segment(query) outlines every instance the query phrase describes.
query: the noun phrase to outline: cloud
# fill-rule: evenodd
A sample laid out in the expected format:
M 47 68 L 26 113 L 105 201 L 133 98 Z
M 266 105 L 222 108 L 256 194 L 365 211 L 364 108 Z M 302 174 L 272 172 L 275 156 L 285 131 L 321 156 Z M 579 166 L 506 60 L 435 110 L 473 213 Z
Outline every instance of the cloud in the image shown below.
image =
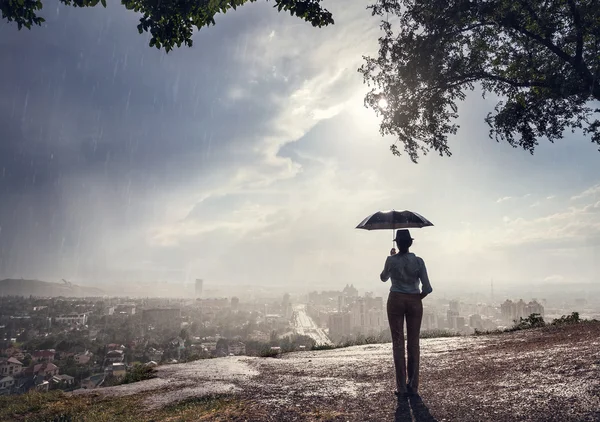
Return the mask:
M 584 199 L 590 197 L 595 197 L 599 195 L 600 193 L 600 184 L 591 187 L 578 194 L 571 197 L 571 200 L 576 201 L 574 200 L 579 200 Z
M 502 197 L 498 199 L 497 199 L 496 203 L 502 203 L 513 199 L 513 197 L 511 196 L 504 196 L 506 197 Z

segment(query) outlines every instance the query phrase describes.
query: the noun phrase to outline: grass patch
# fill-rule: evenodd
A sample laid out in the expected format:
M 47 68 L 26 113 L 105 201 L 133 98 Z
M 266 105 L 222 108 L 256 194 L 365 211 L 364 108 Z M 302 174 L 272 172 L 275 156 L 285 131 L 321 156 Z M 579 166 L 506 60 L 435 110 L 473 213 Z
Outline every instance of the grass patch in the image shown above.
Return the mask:
M 23 395 L 0 397 L 0 421 L 57 422 L 77 421 L 106 422 L 115 420 L 124 421 L 140 421 L 145 420 L 139 417 L 139 396 L 133 396 L 105 398 L 98 399 L 98 395 L 72 395 L 59 391 L 45 393 L 31 392 Z
M 149 411 L 144 401 L 149 394 L 114 397 L 104 397 L 98 394 L 73 395 L 58 391 L 44 393 L 33 392 L 17 396 L 8 396 L 0 397 L 0 421 L 5 422 L 23 421 L 32 422 L 103 422 L 122 421 L 126 422 L 169 421 L 227 421 L 242 417 L 248 409 L 248 403 L 233 396 L 210 396 L 187 400 L 155 410 Z
M 155 415 L 153 420 L 157 421 L 209 421 L 222 422 L 234 420 L 247 419 L 251 413 L 253 418 L 257 418 L 256 409 L 251 409 L 250 403 L 230 395 L 213 395 L 209 396 L 187 399 L 182 401 L 168 406 L 162 409 Z

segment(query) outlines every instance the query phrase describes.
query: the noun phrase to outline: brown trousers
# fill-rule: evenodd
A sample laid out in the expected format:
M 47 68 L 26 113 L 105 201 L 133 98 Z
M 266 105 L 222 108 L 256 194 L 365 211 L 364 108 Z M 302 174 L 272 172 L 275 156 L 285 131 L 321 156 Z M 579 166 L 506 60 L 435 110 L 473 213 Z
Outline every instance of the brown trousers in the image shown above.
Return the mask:
M 404 393 L 407 391 L 407 384 L 414 392 L 418 392 L 419 378 L 419 362 L 420 356 L 419 337 L 423 311 L 422 301 L 419 294 L 406 294 L 394 292 L 390 292 L 387 303 L 387 309 L 388 319 L 392 337 L 393 353 L 396 375 L 397 392 Z M 405 320 L 407 328 L 407 363 L 405 359 L 404 334 L 404 324 Z

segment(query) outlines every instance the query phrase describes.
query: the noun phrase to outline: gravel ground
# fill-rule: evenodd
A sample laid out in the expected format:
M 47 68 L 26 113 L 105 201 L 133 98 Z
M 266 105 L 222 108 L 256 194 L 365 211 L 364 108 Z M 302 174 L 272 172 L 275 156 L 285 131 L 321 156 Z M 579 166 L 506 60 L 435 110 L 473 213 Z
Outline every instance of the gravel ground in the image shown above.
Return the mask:
M 279 358 L 230 357 L 159 368 L 158 379 L 95 391 L 110 395 L 132 394 L 143 391 L 148 392 L 147 407 L 154 408 L 187 398 L 220 393 L 233 394 L 248 403 L 248 414 L 240 416 L 239 420 L 258 421 L 301 421 L 324 420 L 357 421 L 551 421 L 600 421 L 600 323 L 586 323 L 573 326 L 553 327 L 489 336 L 430 339 L 421 340 L 421 399 L 397 402 L 394 393 L 391 344 L 359 346 L 341 349 L 292 353 Z

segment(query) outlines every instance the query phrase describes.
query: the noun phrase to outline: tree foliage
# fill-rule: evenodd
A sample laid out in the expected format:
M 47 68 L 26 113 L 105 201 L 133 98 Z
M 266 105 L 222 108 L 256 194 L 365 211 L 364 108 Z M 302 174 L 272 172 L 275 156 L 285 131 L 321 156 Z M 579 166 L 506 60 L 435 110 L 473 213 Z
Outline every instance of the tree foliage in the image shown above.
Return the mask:
M 120 0 L 128 10 L 132 10 L 141 14 L 140 20 L 137 26 L 139 33 L 150 32 L 151 36 L 149 46 L 159 48 L 164 48 L 168 53 L 174 46 L 181 47 L 181 45 L 192 46 L 192 37 L 194 30 L 215 24 L 215 15 L 236 8 L 254 0 Z M 29 29 L 33 26 L 42 24 L 45 20 L 39 14 L 43 7 L 42 0 L 0 0 L 0 9 L 2 13 L 2 18 L 10 22 L 15 22 L 20 30 L 24 26 Z M 274 7 L 280 11 L 285 11 L 306 21 L 317 27 L 326 26 L 333 23 L 332 14 L 321 6 L 321 0 L 274 0 Z M 106 8 L 106 0 L 59 0 L 63 4 L 78 7 L 93 7 L 101 4 Z
M 490 137 L 533 153 L 539 139 L 545 137 L 552 142 L 562 137 L 564 130 L 580 128 L 600 145 L 600 122 L 592 103 L 600 99 L 600 4 L 595 0 L 378 0 L 370 8 L 373 14 L 382 17 L 378 57 L 365 57 L 366 62 L 359 70 L 372 89 L 365 98 L 365 105 L 374 109 L 381 119 L 380 130 L 383 135 L 393 135 L 396 139 L 390 150 L 400 156 L 399 143 L 414 162 L 432 149 L 442 155 L 451 155 L 448 145 L 448 136 L 457 133 L 458 102 L 464 100 L 466 93 L 479 85 L 484 93 L 500 97 L 494 111 L 488 114 L 486 121 L 490 127 Z

